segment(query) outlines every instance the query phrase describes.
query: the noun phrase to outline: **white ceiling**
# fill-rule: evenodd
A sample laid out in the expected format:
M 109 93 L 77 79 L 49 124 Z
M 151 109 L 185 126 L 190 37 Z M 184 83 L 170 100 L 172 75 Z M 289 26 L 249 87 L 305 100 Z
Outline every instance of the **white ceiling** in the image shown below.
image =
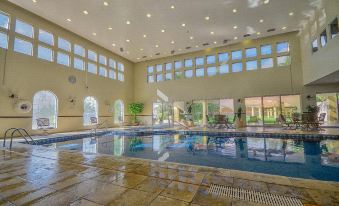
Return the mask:
M 255 38 L 267 36 L 298 30 L 302 20 L 307 20 L 308 16 L 322 0 L 270 0 L 266 5 L 264 0 L 33 0 L 10 0 L 9 1 L 20 6 L 102 46 L 134 62 L 138 62 L 161 57 L 170 56 L 172 49 L 177 54 L 190 52 L 207 48 L 222 46 L 224 40 L 229 40 L 228 44 L 243 40 L 243 35 L 250 33 L 250 38 Z M 276 31 L 267 33 L 267 29 L 276 28 Z M 83 14 L 84 10 L 88 11 L 87 15 Z M 204 43 L 209 43 L 209 46 L 203 46 Z M 146 14 L 152 14 L 149 19 Z M 232 9 L 238 10 L 235 14 Z M 288 14 L 293 11 L 293 16 Z M 125 23 L 130 20 L 130 25 Z M 123 47 L 123 53 L 119 49 Z M 66 20 L 71 18 L 71 22 Z M 232 28 L 237 25 L 237 29 Z M 107 29 L 112 26 L 112 30 Z M 142 36 L 146 34 L 146 39 Z M 195 39 L 190 39 L 191 35 Z M 127 38 L 131 42 L 126 42 Z M 204 19 L 208 16 L 209 20 Z M 260 23 L 261 18 L 264 22 Z M 235 36 L 239 38 L 234 40 Z M 175 8 L 171 8 L 172 4 Z M 186 26 L 182 26 L 183 22 Z

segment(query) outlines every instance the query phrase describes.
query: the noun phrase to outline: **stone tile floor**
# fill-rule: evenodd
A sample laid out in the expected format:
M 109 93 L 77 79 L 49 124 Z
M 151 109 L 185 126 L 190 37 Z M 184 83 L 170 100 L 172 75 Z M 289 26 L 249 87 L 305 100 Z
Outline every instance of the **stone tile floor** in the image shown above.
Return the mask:
M 57 150 L 40 146 L 16 144 L 12 151 L 0 147 L 0 206 L 21 205 L 39 205 L 43 206 L 52 205 L 92 206 L 109 205 L 128 205 L 135 206 L 142 205 L 161 206 L 172 205 L 179 206 L 183 205 L 199 206 L 226 205 L 239 206 L 246 205 L 258 206 L 262 204 L 211 195 L 208 191 L 211 184 L 216 184 L 281 195 L 300 198 L 304 205 L 319 205 L 330 206 L 339 205 L 339 183 L 283 177 L 239 171 L 188 165 L 114 156 L 95 154 L 86 154 L 81 152 Z

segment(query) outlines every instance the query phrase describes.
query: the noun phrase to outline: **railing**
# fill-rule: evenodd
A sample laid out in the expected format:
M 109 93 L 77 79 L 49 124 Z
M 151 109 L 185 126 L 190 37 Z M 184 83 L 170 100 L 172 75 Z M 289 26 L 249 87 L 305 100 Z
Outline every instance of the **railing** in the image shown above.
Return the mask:
M 4 136 L 3 147 L 7 146 L 6 145 L 6 140 L 8 132 L 12 131 L 11 135 L 10 144 L 10 149 L 12 148 L 12 144 L 14 135 L 16 132 L 20 134 L 22 138 L 24 138 L 27 144 L 32 144 L 28 141 L 27 137 L 28 138 L 32 141 L 31 142 L 37 145 L 37 143 L 28 133 L 25 129 L 21 128 L 10 128 L 8 129 L 7 129 Z

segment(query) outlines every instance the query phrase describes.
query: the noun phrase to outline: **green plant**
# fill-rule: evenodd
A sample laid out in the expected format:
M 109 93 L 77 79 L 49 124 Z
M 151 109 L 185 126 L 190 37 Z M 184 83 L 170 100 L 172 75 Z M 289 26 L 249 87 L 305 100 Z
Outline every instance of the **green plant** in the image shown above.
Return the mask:
M 241 119 L 242 111 L 242 107 L 238 107 L 237 114 L 236 115 L 239 120 Z
M 128 105 L 128 109 L 131 115 L 133 115 L 133 123 L 136 123 L 137 122 L 137 118 L 136 116 L 141 113 L 142 113 L 142 112 L 144 108 L 144 104 L 142 103 L 131 103 Z
M 314 105 L 308 105 L 307 107 L 307 111 L 310 113 L 317 114 L 319 111 L 319 107 Z

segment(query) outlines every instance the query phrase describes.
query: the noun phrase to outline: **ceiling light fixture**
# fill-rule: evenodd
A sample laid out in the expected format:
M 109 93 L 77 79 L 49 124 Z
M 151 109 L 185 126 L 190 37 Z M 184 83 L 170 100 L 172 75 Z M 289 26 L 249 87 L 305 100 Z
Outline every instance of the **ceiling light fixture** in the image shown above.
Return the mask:
M 67 20 L 66 18 L 66 21 L 71 22 L 72 20 L 68 18 Z
M 238 38 L 239 37 L 234 37 L 234 40 L 237 40 Z
M 257 35 L 260 35 L 262 33 L 258 32 L 257 31 Z
M 127 19 L 126 24 L 130 25 L 128 24 L 130 24 L 132 23 L 128 20 Z
M 98 35 L 94 32 L 91 34 L 94 36 Z
M 108 30 L 112 30 L 113 28 L 112 27 L 108 27 Z
M 198 48 L 200 46 L 197 45 L 194 47 Z
M 217 44 L 216 40 L 215 42 L 214 40 L 214 44 Z
M 114 43 L 112 43 L 112 46 L 115 47 L 117 45 Z
M 265 21 L 262 19 L 260 19 L 259 22 L 262 23 Z
M 145 49 L 141 48 L 140 47 L 140 51 L 143 51 Z
M 160 45 L 155 45 L 156 48 L 160 47 L 158 46 Z
M 264 4 L 268 4 L 270 1 L 271 0 L 264 0 Z
M 149 18 L 151 18 L 152 15 L 149 13 L 148 12 L 146 16 Z
M 166 31 L 163 29 L 160 31 L 163 33 Z
M 289 16 L 293 16 L 294 14 L 294 12 L 290 12 L 289 15 Z
M 212 31 L 209 33 L 212 35 L 214 35 L 214 32 Z
M 233 13 L 236 13 L 237 11 L 237 9 L 233 9 Z
M 192 40 L 195 38 L 192 36 L 189 38 Z
M 173 40 L 172 39 L 171 44 L 174 44 L 176 42 Z
M 126 42 L 130 42 L 130 40 L 128 39 L 126 39 Z
M 88 15 L 88 11 L 86 10 L 85 10 L 82 12 L 86 15 Z
M 282 27 L 282 30 L 286 30 L 288 28 L 286 27 Z
M 184 23 L 183 22 L 181 26 L 184 27 L 187 25 Z
M 32 0 L 33 3 L 37 3 L 37 0 Z
M 108 2 L 105 1 L 103 2 L 104 6 L 108 6 L 109 5 Z
M 138 60 L 140 60 L 139 56 L 137 59 Z
M 145 34 L 143 34 L 143 37 L 146 38 L 148 36 Z
M 175 6 L 173 5 L 171 5 L 171 9 L 175 9 Z
M 209 20 L 210 18 L 211 17 L 207 16 L 206 15 L 205 20 Z
M 182 51 L 182 49 L 180 48 L 177 50 Z
M 233 29 L 237 29 L 238 28 L 236 24 L 235 26 L 234 24 Z

